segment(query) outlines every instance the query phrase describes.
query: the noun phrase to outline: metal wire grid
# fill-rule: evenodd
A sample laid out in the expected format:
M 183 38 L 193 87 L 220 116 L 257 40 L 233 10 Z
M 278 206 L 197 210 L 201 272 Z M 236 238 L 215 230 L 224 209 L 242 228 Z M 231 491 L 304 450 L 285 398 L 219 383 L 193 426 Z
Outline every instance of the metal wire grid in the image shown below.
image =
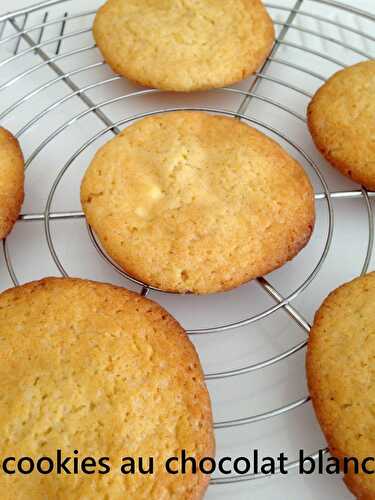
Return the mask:
M 0 121 L 15 111 L 21 104 L 59 82 L 64 82 L 72 92 L 37 114 L 16 133 L 18 138 L 53 109 L 57 108 L 70 99 L 77 96 L 88 108 L 70 119 L 50 134 L 26 159 L 26 169 L 53 139 L 74 123 L 90 113 L 95 114 L 106 127 L 79 148 L 59 172 L 53 184 L 43 213 L 21 214 L 20 221 L 44 221 L 45 236 L 52 257 L 63 277 L 68 275 L 57 254 L 51 234 L 50 220 L 84 218 L 83 212 L 52 212 L 51 205 L 57 188 L 64 175 L 76 158 L 101 136 L 110 131 L 115 135 L 120 131 L 119 127 L 139 118 L 162 112 L 169 112 L 183 109 L 208 111 L 227 115 L 256 124 L 279 136 L 299 152 L 316 173 L 322 190 L 314 195 L 316 200 L 326 204 L 328 215 L 328 228 L 323 251 L 314 269 L 299 287 L 286 297 L 282 296 L 276 288 L 263 277 L 256 281 L 276 301 L 274 306 L 243 320 L 210 328 L 203 328 L 187 331 L 192 335 L 222 332 L 252 323 L 282 309 L 308 334 L 310 329 L 308 321 L 290 304 L 314 279 L 325 260 L 331 246 L 334 223 L 334 214 L 331 200 L 335 198 L 362 198 L 365 203 L 368 219 L 368 238 L 366 255 L 362 268 L 362 275 L 367 271 L 372 255 L 374 239 L 374 220 L 370 199 L 375 193 L 362 188 L 357 190 L 332 192 L 314 161 L 293 141 L 284 134 L 263 122 L 250 118 L 245 114 L 252 100 L 263 101 L 292 115 L 305 124 L 305 117 L 279 102 L 256 93 L 261 80 L 271 81 L 308 97 L 309 92 L 267 74 L 267 70 L 272 62 L 300 71 L 324 82 L 325 78 L 321 75 L 295 63 L 277 56 L 278 49 L 283 45 L 293 47 L 317 56 L 340 67 L 346 67 L 342 61 L 304 46 L 285 40 L 288 30 L 293 29 L 316 36 L 345 48 L 364 58 L 371 58 L 371 54 L 339 39 L 293 24 L 296 14 L 338 27 L 341 31 L 357 35 L 369 42 L 375 42 L 375 38 L 359 27 L 354 28 L 339 21 L 305 11 L 301 8 L 305 0 L 297 0 L 292 8 L 266 3 L 267 7 L 287 12 L 288 16 L 285 22 L 274 21 L 281 29 L 269 57 L 256 75 L 248 91 L 230 88 L 215 90 L 215 92 L 235 93 L 243 98 L 241 104 L 236 111 L 204 107 L 167 108 L 138 114 L 114 123 L 102 109 L 116 102 L 159 92 L 155 89 L 143 90 L 119 96 L 96 104 L 86 95 L 89 90 L 122 79 L 118 75 L 83 87 L 77 86 L 72 79 L 73 76 L 104 65 L 104 61 L 90 64 L 66 73 L 59 65 L 59 60 L 91 51 L 95 48 L 94 44 L 65 52 L 60 52 L 63 41 L 91 31 L 87 28 L 65 34 L 67 21 L 95 15 L 95 10 L 72 14 L 66 13 L 57 19 L 49 20 L 49 13 L 46 9 L 55 5 L 67 3 L 71 0 L 49 0 L 21 10 L 0 16 L 0 46 L 14 40 L 14 54 L 0 62 L 0 71 L 8 64 L 33 52 L 41 61 L 0 86 L 0 92 L 44 66 L 48 66 L 56 74 L 55 78 L 26 94 L 0 114 Z M 237 369 L 205 374 L 207 380 L 238 376 L 270 366 L 296 353 L 306 346 L 306 341 L 302 341 L 276 356 Z M 260 414 L 215 423 L 215 429 L 229 428 L 257 422 L 286 413 L 303 405 L 310 400 L 307 396 L 296 401 Z M 89 226 L 88 228 L 90 239 L 102 258 L 125 278 L 140 285 L 142 295 L 146 296 L 150 290 L 160 291 L 136 280 L 121 269 L 105 254 Z M 375 16 L 356 8 L 346 6 L 333 0 L 309 0 L 355 14 L 357 19 L 365 19 L 375 24 Z M 261 478 L 263 474 L 246 474 L 211 479 L 212 484 L 237 482 Z M 19 284 L 7 244 L 4 239 L 3 248 L 5 263 L 14 286 Z M 60 26 L 59 36 L 43 41 L 45 28 L 51 26 Z M 43 19 L 41 23 L 27 27 L 29 15 L 35 12 L 43 12 Z M 6 24 L 10 25 L 14 31 L 10 36 L 3 37 Z M 285 469 L 291 470 L 298 465 L 297 461 L 290 461 Z M 53 45 L 55 52 L 52 56 L 44 47 Z M 30 47 L 19 52 L 21 40 Z M 310 456 L 317 457 L 318 451 Z

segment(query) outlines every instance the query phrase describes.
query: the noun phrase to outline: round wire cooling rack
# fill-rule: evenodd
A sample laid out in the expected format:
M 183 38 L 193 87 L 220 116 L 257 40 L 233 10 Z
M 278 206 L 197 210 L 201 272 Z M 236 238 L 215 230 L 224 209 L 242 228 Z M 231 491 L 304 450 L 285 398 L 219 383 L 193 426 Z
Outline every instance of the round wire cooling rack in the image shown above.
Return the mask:
M 51 186 L 43 213 L 21 213 L 20 221 L 42 221 L 50 254 L 62 276 L 69 276 L 56 247 L 51 229 L 51 221 L 84 218 L 82 211 L 54 211 L 52 207 L 56 192 L 66 174 L 82 154 L 107 134 L 117 134 L 120 129 L 133 121 L 156 113 L 183 110 L 199 110 L 231 116 L 256 126 L 287 144 L 293 152 L 301 157 L 315 175 L 319 188 L 315 193 L 316 202 L 324 205 L 328 221 L 321 252 L 308 275 L 285 296 L 266 278 L 259 278 L 256 283 L 273 299 L 273 305 L 243 318 L 215 326 L 188 330 L 190 336 L 226 332 L 254 323 L 282 309 L 308 335 L 310 324 L 291 303 L 315 280 L 326 259 L 331 247 L 334 228 L 334 214 L 333 199 L 363 199 L 368 221 L 368 238 L 361 273 L 367 273 L 372 257 L 374 238 L 374 221 L 371 200 L 375 194 L 363 188 L 351 190 L 332 190 L 316 162 L 294 138 L 265 120 L 250 117 L 247 113 L 251 103 L 266 104 L 274 112 L 286 113 L 305 128 L 305 113 L 296 110 L 282 99 L 261 95 L 259 91 L 262 85 L 267 84 L 291 91 L 300 98 L 308 99 L 313 95 L 302 86 L 273 74 L 270 70 L 274 64 L 288 71 L 296 71 L 321 85 L 327 77 L 320 73 L 320 62 L 340 69 L 351 63 L 325 50 L 325 44 L 336 46 L 339 54 L 344 50 L 360 60 L 374 57 L 375 37 L 370 34 L 375 25 L 375 16 L 362 10 L 331 0 L 279 0 L 279 4 L 265 3 L 273 17 L 278 33 L 271 53 L 247 89 L 229 88 L 212 90 L 210 95 L 234 96 L 240 100 L 239 106 L 231 110 L 216 106 L 178 106 L 158 107 L 116 120 L 112 119 L 107 111 L 110 106 L 119 103 L 127 103 L 139 98 L 147 99 L 164 94 L 154 89 L 130 91 L 98 102 L 90 96 L 90 92 L 120 81 L 121 77 L 113 75 L 80 86 L 75 78 L 106 66 L 103 60 L 91 61 L 96 48 L 91 39 L 82 44 L 81 37 L 90 34 L 90 27 L 67 31 L 68 23 L 91 20 L 96 10 L 71 13 L 64 11 L 51 19 L 52 10 L 59 7 L 73 8 L 73 0 L 47 0 L 31 7 L 0 16 L 0 48 L 11 47 L 11 53 L 0 61 L 0 73 L 15 63 L 21 68 L 26 57 L 34 60 L 24 71 L 16 74 L 0 84 L 0 93 L 10 89 L 47 67 L 53 77 L 27 90 L 0 113 L 0 122 L 15 115 L 23 105 L 62 84 L 66 87 L 66 93 L 25 120 L 15 135 L 20 138 L 44 119 L 70 101 L 78 98 L 85 108 L 70 115 L 32 150 L 26 157 L 26 170 L 30 167 L 49 145 L 71 127 L 90 116 L 95 116 L 105 127 L 94 133 L 64 161 Z M 302 350 L 307 345 L 306 339 L 273 356 L 238 368 L 206 373 L 207 380 L 236 377 L 274 365 Z M 268 411 L 244 417 L 215 422 L 216 430 L 246 425 L 283 415 L 300 407 L 310 401 L 307 396 Z M 90 240 L 101 258 L 126 280 L 140 286 L 142 296 L 151 292 L 166 293 L 142 283 L 122 270 L 105 254 L 90 227 L 88 227 Z M 211 484 L 233 483 L 262 478 L 263 474 L 249 474 L 214 477 Z M 3 241 L 4 264 L 15 287 L 19 282 L 7 241 Z M 299 63 L 299 59 L 281 55 L 283 49 L 296 51 L 304 57 L 315 58 L 318 71 Z M 64 63 L 77 56 L 84 62 L 77 68 L 64 70 Z M 316 6 L 328 7 L 335 15 L 328 17 L 318 12 Z M 340 13 L 353 16 L 354 25 L 340 19 Z M 306 36 L 318 39 L 317 45 L 309 46 L 306 42 Z M 297 467 L 299 461 L 290 461 L 285 468 L 291 470 Z M 63 51 L 62 45 L 76 40 L 77 44 Z M 291 32 L 300 35 L 300 41 L 288 38 Z M 339 35 L 326 32 L 322 27 L 338 30 Z M 46 31 L 55 30 L 53 35 L 46 39 Z M 316 452 L 311 454 L 314 459 L 318 456 Z

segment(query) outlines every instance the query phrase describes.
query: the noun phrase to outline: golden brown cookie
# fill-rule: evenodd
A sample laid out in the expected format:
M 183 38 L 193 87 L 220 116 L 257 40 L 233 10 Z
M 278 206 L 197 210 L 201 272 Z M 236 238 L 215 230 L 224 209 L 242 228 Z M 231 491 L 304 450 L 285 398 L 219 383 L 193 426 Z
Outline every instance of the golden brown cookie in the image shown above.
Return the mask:
M 17 140 L 12 134 L 0 126 L 0 239 L 5 238 L 11 230 L 18 217 L 24 197 L 24 162 L 22 153 Z
M 308 107 L 308 125 L 314 141 L 317 147 L 327 160 L 343 174 L 371 190 L 375 190 L 375 61 L 371 60 L 354 65 L 336 73 L 318 90 Z
M 144 86 L 176 91 L 190 91 L 221 87 L 242 80 L 257 70 L 270 52 L 274 39 L 274 30 L 272 21 L 260 0 L 108 0 L 99 10 L 95 19 L 93 31 L 96 42 L 108 64 L 118 73 Z
M 16 457 L 17 462 L 7 462 L 8 471 L 14 470 L 21 457 L 31 457 L 35 462 L 44 456 L 54 459 L 55 469 L 46 475 L 35 472 L 29 475 L 0 473 L 0 499 L 5 500 L 52 500 L 144 499 L 189 500 L 202 498 L 210 477 L 202 474 L 167 474 L 164 464 L 165 460 L 185 450 L 194 457 L 213 456 L 214 446 L 210 402 L 197 353 L 181 326 L 163 309 L 155 303 L 119 287 L 77 279 L 49 278 L 6 291 L 0 295 L 0 427 L 1 457 Z M 149 456 L 154 458 L 154 474 L 120 474 L 123 457 L 144 458 L 143 467 L 149 471 Z M 73 457 L 78 458 L 78 473 L 57 472 L 57 450 L 61 450 L 63 457 L 72 457 L 67 466 L 73 472 Z M 97 463 L 85 469 L 95 473 L 82 473 L 82 460 L 91 456 Z M 105 467 L 97 462 L 107 456 L 111 471 L 104 475 Z M 23 463 L 22 467 L 28 471 L 30 464 Z M 45 460 L 41 468 L 50 469 Z
M 173 112 L 146 118 L 133 124 L 99 150 L 86 173 L 81 186 L 81 200 L 86 217 L 108 254 L 126 271 L 145 283 L 165 290 L 183 293 L 211 293 L 230 289 L 275 269 L 296 255 L 308 241 L 314 224 L 314 200 L 312 187 L 302 167 L 275 142 L 255 129 L 235 119 L 198 112 Z
M 373 457 L 375 448 L 375 331 L 375 272 L 342 286 L 330 294 L 317 313 L 310 335 L 307 356 L 307 372 L 309 389 L 315 411 L 328 443 L 331 454 L 339 458 L 342 464 L 344 457 L 355 457 L 361 461 L 368 457 Z M 345 478 L 345 482 L 358 499 L 373 500 L 375 496 L 375 476 L 361 472 L 357 475 L 351 467 Z M 367 467 L 372 471 L 375 463 L 367 462 Z

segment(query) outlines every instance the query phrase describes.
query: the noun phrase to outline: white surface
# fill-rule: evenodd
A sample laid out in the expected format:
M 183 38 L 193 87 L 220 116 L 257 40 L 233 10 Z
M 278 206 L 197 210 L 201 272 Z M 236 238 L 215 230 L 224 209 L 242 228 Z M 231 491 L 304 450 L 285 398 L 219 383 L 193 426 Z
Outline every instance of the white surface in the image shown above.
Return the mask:
M 304 350 L 283 361 L 243 376 L 207 382 L 213 399 L 215 422 L 262 413 L 302 398 L 307 394 L 304 371 Z M 281 310 L 265 319 L 230 332 L 192 337 L 199 351 L 206 373 L 239 368 L 277 355 L 305 339 L 305 333 Z M 311 286 L 294 300 L 293 304 L 309 321 L 325 295 L 339 284 L 359 274 L 365 257 L 368 234 L 366 209 L 363 200 L 334 200 L 335 229 L 332 246 L 322 270 Z M 293 460 L 300 448 L 309 453 L 326 446 L 310 407 L 310 403 L 286 414 L 246 426 L 217 431 L 217 455 L 248 456 L 254 448 L 259 448 L 261 455 L 277 456 L 283 450 Z M 254 282 L 231 292 L 208 297 L 182 297 L 153 293 L 149 296 L 162 303 L 189 329 L 212 326 L 239 320 L 274 305 L 273 300 Z M 231 485 L 210 487 L 207 498 L 211 500 L 274 500 L 281 498 L 291 500 L 343 500 L 351 498 L 340 478 L 329 476 L 301 476 L 291 473 L 286 476 Z M 22 212 L 43 212 L 50 188 L 57 174 L 74 152 L 104 126 L 96 117 L 88 114 L 56 137 L 31 163 L 26 180 L 27 197 Z M 52 237 L 58 255 L 69 274 L 117 283 L 136 289 L 101 260 L 89 240 L 83 219 L 51 222 Z M 23 282 L 49 275 L 58 275 L 57 269 L 49 254 L 42 222 L 19 222 L 8 242 L 17 277 Z M 356 189 L 355 185 L 331 169 L 315 151 L 304 123 L 270 104 L 253 100 L 247 114 L 280 130 L 316 160 L 332 191 Z M 150 95 L 118 102 L 103 109 L 115 121 L 141 112 L 169 106 L 200 105 L 236 110 L 240 102 L 238 96 L 220 91 L 190 95 Z M 302 283 L 320 258 L 327 234 L 327 203 L 317 200 L 317 224 L 312 240 L 306 249 L 292 262 L 267 278 L 285 297 Z M 76 96 L 49 113 L 20 137 L 26 157 L 58 127 L 87 108 Z M 80 210 L 79 185 L 82 174 L 97 146 L 109 138 L 108 134 L 96 141 L 72 163 L 57 189 L 51 210 Z M 15 133 L 37 114 L 71 92 L 61 81 L 34 96 L 0 122 Z M 0 112 L 27 93 L 56 77 L 50 69 L 44 67 L 2 90 Z M 309 47 L 349 64 L 362 60 L 363 56 L 292 29 L 285 40 Z M 276 100 L 303 116 L 309 98 L 275 83 L 262 81 L 257 94 Z M 293 48 L 281 46 L 276 56 L 293 62 L 327 77 L 340 68 L 335 64 Z M 342 30 L 298 16 L 296 25 L 324 32 L 375 56 L 375 43 L 349 36 Z M 313 93 L 321 83 L 318 79 L 278 64 L 273 64 L 267 74 Z M 344 12 L 305 0 L 302 9 L 351 25 L 357 29 L 368 30 L 371 25 Z M 126 93 L 135 87 L 122 79 L 86 92 L 95 103 Z M 0 85 L 41 61 L 33 54 L 29 53 L 0 68 Z M 60 59 L 59 64 L 66 72 L 100 61 L 97 50 L 90 50 L 72 58 Z M 86 85 L 113 76 L 107 67 L 102 67 L 73 76 L 77 85 Z M 71 12 L 95 8 L 100 1 L 66 2 L 66 7 L 49 9 L 53 17 L 67 10 Z M 91 34 L 84 35 L 64 41 L 62 52 L 92 44 Z M 278 139 L 305 166 L 319 193 L 322 188 L 315 173 L 297 150 Z M 25 0 L 2 0 L 0 12 L 19 8 L 32 3 Z M 0 277 L 1 289 L 12 285 L 0 253 Z M 92 18 L 83 18 L 69 23 L 68 32 L 90 26 Z M 351 2 L 359 8 L 375 10 L 374 1 Z M 285 21 L 288 12 L 271 9 L 276 21 Z M 1 49 L 0 60 L 7 58 L 13 46 L 9 45 Z M 290 7 L 296 2 L 289 0 L 273 0 L 279 5 Z M 41 22 L 41 13 L 31 17 L 30 24 Z M 58 34 L 52 28 L 45 35 L 46 40 Z M 250 79 L 236 87 L 246 89 L 250 86 Z M 44 47 L 52 55 L 55 45 Z M 23 41 L 19 51 L 24 51 L 28 48 Z M 375 268 L 373 259 L 370 268 Z

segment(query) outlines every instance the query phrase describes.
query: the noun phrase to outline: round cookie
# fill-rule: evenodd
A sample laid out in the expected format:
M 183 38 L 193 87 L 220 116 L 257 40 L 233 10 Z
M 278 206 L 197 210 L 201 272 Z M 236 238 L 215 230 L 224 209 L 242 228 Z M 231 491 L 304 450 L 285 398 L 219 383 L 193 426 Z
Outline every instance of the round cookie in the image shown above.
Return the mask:
M 19 215 L 24 197 L 24 162 L 22 153 L 17 140 L 12 134 L 0 126 L 0 239 L 5 238 L 11 230 Z
M 235 119 L 198 112 L 172 112 L 145 118 L 130 126 L 99 150 L 85 174 L 81 187 L 81 201 L 87 219 L 111 258 L 130 274 L 145 283 L 169 291 L 183 293 L 211 293 L 230 289 L 275 269 L 296 255 L 308 241 L 314 224 L 314 198 L 312 188 L 303 168 L 275 142 L 255 129 Z
M 342 286 L 330 294 L 317 313 L 310 335 L 307 356 L 307 374 L 310 393 L 314 408 L 332 454 L 342 460 L 346 457 L 355 457 L 360 460 L 374 456 L 375 417 L 374 409 L 375 395 L 375 373 L 374 369 L 375 351 L 375 272 Z M 375 498 L 375 476 L 361 472 L 356 475 L 352 469 L 345 477 L 346 484 L 358 499 L 370 500 Z
M 31 457 L 34 461 L 43 456 L 52 458 L 56 464 L 57 450 L 61 450 L 63 457 L 78 457 L 80 465 L 84 457 L 93 457 L 97 462 L 87 470 L 96 472 L 83 474 L 81 464 L 76 474 L 56 473 L 56 466 L 50 474 L 0 474 L 0 496 L 1 500 L 80 499 L 95 500 L 99 498 L 122 499 L 201 499 L 210 479 L 205 474 L 168 474 L 163 462 L 185 449 L 188 455 L 198 458 L 214 454 L 214 444 L 211 407 L 197 353 L 181 326 L 163 309 L 155 303 L 119 287 L 77 279 L 49 278 L 6 291 L 0 295 L 0 427 L 1 457 Z M 148 470 L 150 457 L 154 457 L 154 474 L 120 474 L 123 457 L 144 458 L 143 467 Z M 108 457 L 110 472 L 103 474 L 104 468 L 98 464 L 99 457 Z M 66 465 L 73 472 L 73 458 Z M 15 462 L 9 462 L 9 470 L 15 469 Z M 45 461 L 42 468 L 49 468 Z
M 308 125 L 316 146 L 327 160 L 342 173 L 370 190 L 375 190 L 375 81 L 375 60 L 370 60 L 352 66 L 338 72 L 334 75 L 317 91 L 308 107 Z
M 93 29 L 95 40 L 105 59 L 114 71 L 143 86 L 176 91 L 193 91 L 226 86 L 241 80 L 256 71 L 265 60 L 271 49 L 275 35 L 272 21 L 260 0 L 152 0 L 108 0 L 99 10 L 96 16 Z

